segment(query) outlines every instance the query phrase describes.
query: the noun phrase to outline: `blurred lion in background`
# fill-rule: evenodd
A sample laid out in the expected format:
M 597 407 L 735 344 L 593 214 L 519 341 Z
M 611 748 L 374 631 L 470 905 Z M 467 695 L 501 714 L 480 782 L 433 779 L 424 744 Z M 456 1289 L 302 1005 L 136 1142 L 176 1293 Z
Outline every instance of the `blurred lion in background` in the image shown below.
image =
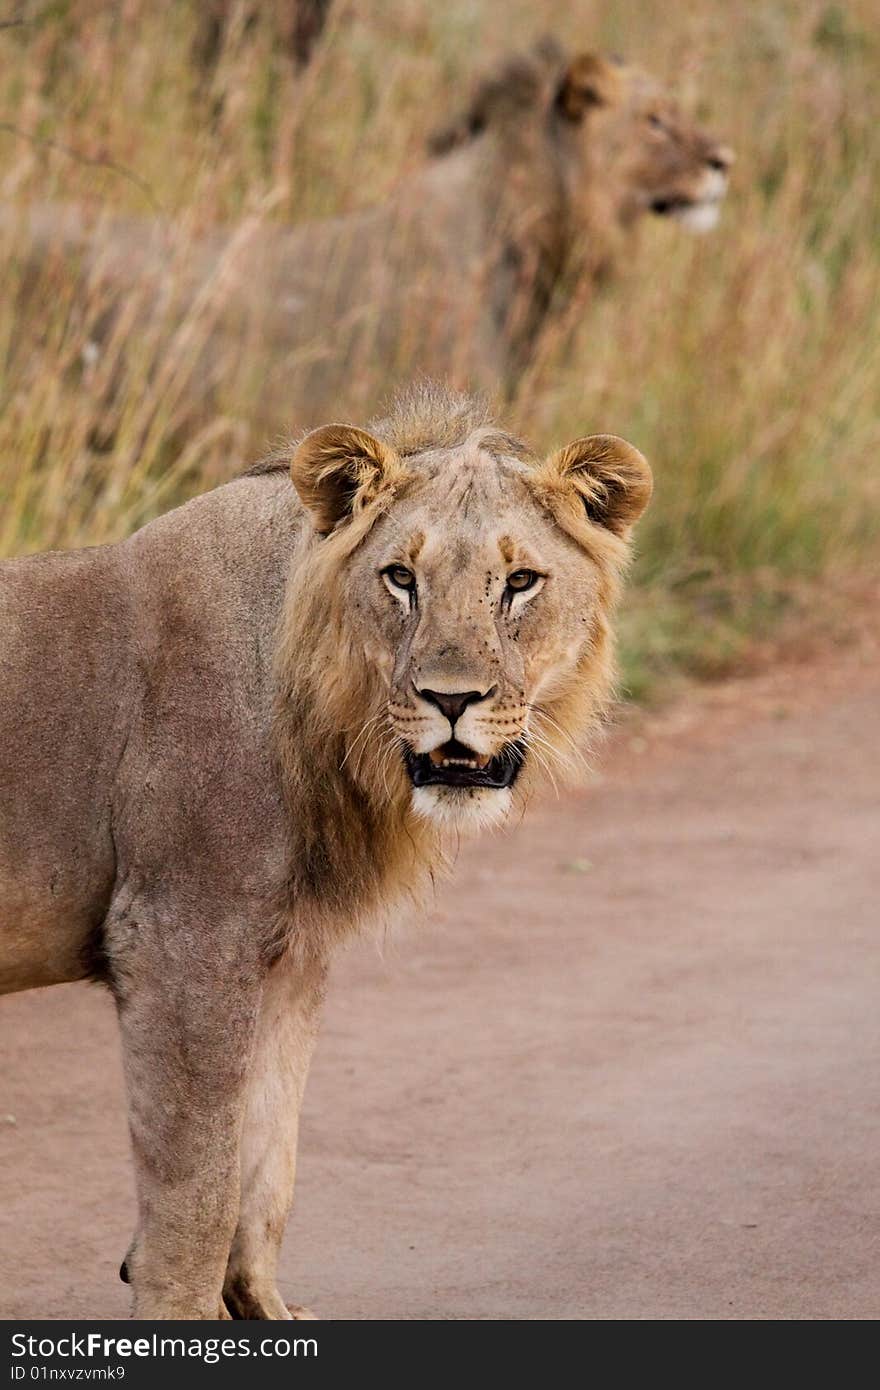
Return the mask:
M 435 155 L 455 157 L 455 152 L 473 150 L 473 161 L 484 165 L 482 174 L 493 237 L 497 242 L 488 308 L 498 328 L 500 371 L 508 391 L 532 358 L 550 310 L 563 311 L 582 288 L 608 273 L 644 213 L 672 217 L 694 230 L 707 231 L 715 225 L 727 187 L 733 152 L 691 121 L 664 87 L 641 69 L 585 51 L 569 59 L 553 38 L 544 38 L 527 54 L 508 58 L 478 83 L 462 112 L 433 135 L 428 146 Z
M 239 364 L 243 339 L 259 351 L 261 411 L 269 422 L 310 424 L 331 408 L 351 414 L 372 407 L 392 387 L 418 373 L 443 376 L 453 384 L 511 396 L 538 352 L 549 325 L 579 319 L 594 286 L 628 250 L 638 221 L 652 212 L 704 230 L 713 225 L 726 192 L 733 153 L 684 114 L 673 97 L 644 71 L 587 51 L 571 56 L 547 38 L 526 53 L 507 58 L 477 84 L 460 111 L 431 137 L 429 162 L 402 182 L 387 202 L 349 215 L 287 228 L 255 221 L 192 239 L 157 221 L 136 218 L 103 220 L 92 233 L 81 209 L 54 205 L 31 208 L 25 236 L 36 264 L 53 245 L 73 253 L 93 289 L 97 280 L 107 307 L 87 347 L 98 358 L 125 303 L 131 315 L 131 295 L 143 295 L 142 319 L 162 311 L 169 323 L 199 313 L 210 327 L 185 339 L 199 355 L 191 386 L 195 409 L 203 411 Z

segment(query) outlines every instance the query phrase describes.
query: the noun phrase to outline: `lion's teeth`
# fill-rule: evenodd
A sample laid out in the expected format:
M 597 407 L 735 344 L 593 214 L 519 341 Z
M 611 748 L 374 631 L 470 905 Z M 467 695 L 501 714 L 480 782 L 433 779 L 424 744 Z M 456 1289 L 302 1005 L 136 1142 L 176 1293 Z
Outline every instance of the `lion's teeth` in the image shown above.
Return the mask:
M 472 757 L 447 757 L 438 749 L 430 750 L 429 757 L 431 762 L 435 767 L 442 768 L 460 767 L 475 770 L 484 769 L 490 761 L 490 756 L 476 755 Z

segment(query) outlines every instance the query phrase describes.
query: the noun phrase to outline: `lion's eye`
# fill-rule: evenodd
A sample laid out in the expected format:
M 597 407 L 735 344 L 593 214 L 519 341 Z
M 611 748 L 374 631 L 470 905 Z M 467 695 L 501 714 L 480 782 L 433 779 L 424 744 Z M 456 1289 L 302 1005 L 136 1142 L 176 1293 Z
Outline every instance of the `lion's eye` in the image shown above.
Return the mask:
M 507 580 L 507 585 L 509 589 L 515 592 L 523 592 L 533 587 L 537 582 L 539 577 L 537 573 L 528 569 L 520 569 L 509 573 Z
M 416 586 L 415 574 L 405 566 L 395 564 L 388 567 L 382 572 L 394 587 L 404 591 L 410 592 L 414 590 Z
M 647 117 L 647 122 L 651 128 L 660 131 L 664 129 L 664 123 L 660 116 L 655 113 L 650 113 Z

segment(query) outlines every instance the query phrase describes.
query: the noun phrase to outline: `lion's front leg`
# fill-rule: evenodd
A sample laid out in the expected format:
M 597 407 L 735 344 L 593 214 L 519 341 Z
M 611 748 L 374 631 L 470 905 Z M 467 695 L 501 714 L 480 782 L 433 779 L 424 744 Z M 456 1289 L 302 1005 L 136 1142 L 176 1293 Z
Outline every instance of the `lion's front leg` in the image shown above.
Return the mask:
M 211 923 L 182 925 L 173 919 L 158 920 L 139 910 L 133 931 L 128 916 L 123 950 L 116 948 L 111 925 L 109 937 L 121 1031 L 139 1209 L 137 1234 L 124 1264 L 134 1293 L 133 1316 L 143 1319 L 214 1319 L 227 1316 L 222 1300 L 223 1277 L 238 1217 L 241 1126 L 246 1102 L 246 1085 L 264 973 L 250 956 L 247 930 Z
M 293 1197 L 299 1113 L 319 1021 L 327 969 L 322 964 L 303 971 L 282 960 L 272 969 L 265 985 L 247 1093 L 247 1103 L 241 1149 L 241 1194 L 239 1220 L 233 1241 L 224 1287 L 224 1301 L 235 1319 L 282 1319 L 311 1317 L 306 1309 L 286 1305 L 276 1287 L 277 1267 L 280 1248 Z

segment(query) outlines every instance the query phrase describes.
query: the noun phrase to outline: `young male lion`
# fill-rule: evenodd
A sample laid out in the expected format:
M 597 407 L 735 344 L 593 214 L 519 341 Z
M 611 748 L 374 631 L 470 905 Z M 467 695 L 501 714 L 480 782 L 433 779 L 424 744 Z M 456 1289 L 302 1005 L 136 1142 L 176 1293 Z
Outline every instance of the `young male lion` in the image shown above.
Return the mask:
M 404 396 L 389 416 L 365 429 L 335 423 L 306 435 L 292 452 L 163 516 L 116 546 L 12 560 L 0 566 L 0 990 L 12 991 L 94 976 L 107 981 L 118 1008 L 139 1202 L 138 1227 L 124 1267 L 141 1318 L 291 1317 L 276 1287 L 276 1262 L 292 1194 L 298 1114 L 333 944 L 381 917 L 443 862 L 445 843 L 460 830 L 501 821 L 556 759 L 564 769 L 606 706 L 612 672 L 610 620 L 631 528 L 650 498 L 651 471 L 634 447 L 610 435 L 581 438 L 543 460 L 494 425 L 475 402 L 426 386 Z

